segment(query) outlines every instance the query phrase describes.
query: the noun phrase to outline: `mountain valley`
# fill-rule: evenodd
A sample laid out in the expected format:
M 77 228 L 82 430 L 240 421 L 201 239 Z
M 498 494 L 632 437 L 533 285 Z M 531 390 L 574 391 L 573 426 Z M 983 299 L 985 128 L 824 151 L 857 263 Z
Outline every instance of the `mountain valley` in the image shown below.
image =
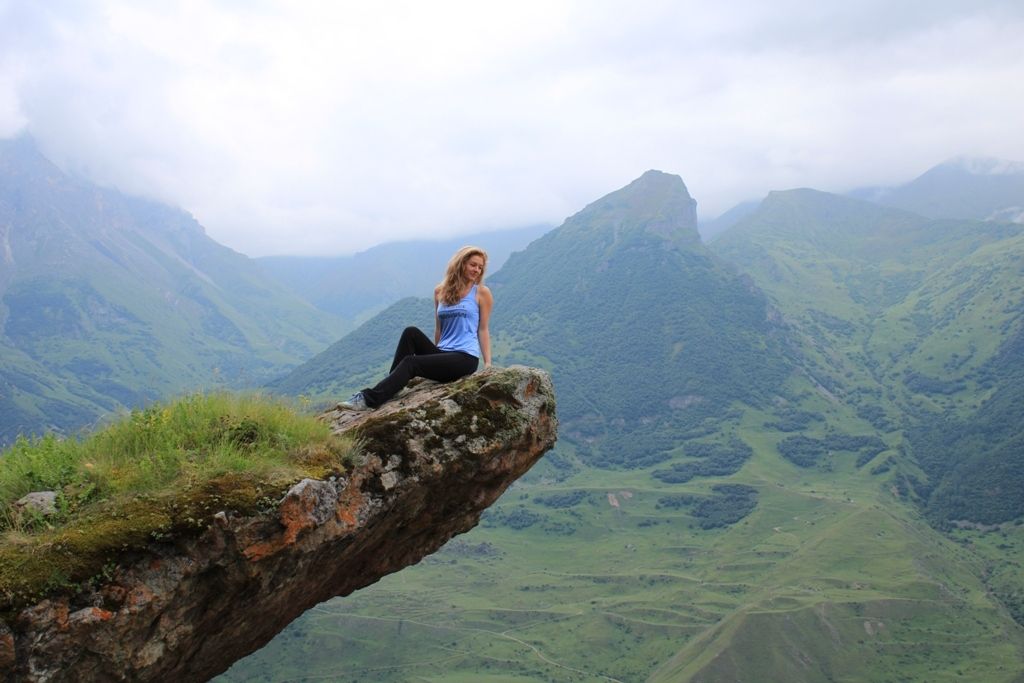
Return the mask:
M 965 193 L 996 198 L 968 214 L 949 214 L 950 185 L 914 182 L 915 205 L 895 191 L 857 198 L 804 189 L 775 192 L 741 211 L 706 245 L 698 234 L 696 203 L 680 177 L 650 170 L 631 183 L 589 204 L 552 231 L 503 235 L 488 281 L 497 300 L 491 327 L 496 365 L 524 364 L 549 370 L 555 385 L 561 429 L 558 444 L 484 515 L 479 526 L 421 562 L 356 593 L 315 607 L 216 680 L 489 681 L 1022 681 L 1024 670 L 1024 227 L 995 210 L 1024 203 L 1005 173 L 980 174 L 996 187 L 969 185 Z M 322 310 L 349 273 L 301 272 L 310 262 L 254 261 L 215 243 L 187 213 L 67 177 L 24 139 L 0 143 L 0 440 L 52 428 L 68 435 L 108 414 L 188 390 L 259 386 L 314 409 L 327 406 L 383 376 L 402 327 L 433 325 L 429 298 L 403 297 L 413 279 L 369 308 Z M 384 248 L 366 259 L 405 259 Z
M 1016 350 L 1021 326 L 1021 225 L 931 218 L 811 190 L 775 193 L 707 248 L 697 238 L 691 199 L 678 177 L 652 172 L 596 202 L 510 260 L 490 281 L 496 297 L 494 332 L 497 361 L 534 364 L 552 370 L 563 428 L 557 448 L 488 512 L 481 525 L 430 559 L 352 597 L 321 605 L 298 620 L 264 650 L 237 664 L 222 680 L 277 680 L 333 674 L 347 680 L 427 680 L 677 681 L 765 680 L 790 681 L 1018 680 L 1024 674 L 1022 614 L 1024 537 L 1010 484 L 998 495 L 983 495 L 993 482 L 993 455 L 956 426 L 985 416 L 999 428 L 983 435 L 1017 456 L 1021 423 L 1001 420 L 1021 406 L 1013 394 L 1023 358 Z M 393 338 L 405 323 L 429 324 L 430 300 L 405 300 L 300 368 L 286 381 L 290 391 L 326 398 L 359 388 L 385 369 Z M 943 422 L 971 451 L 933 450 L 927 440 Z M 973 493 L 950 485 L 971 475 L 980 479 Z

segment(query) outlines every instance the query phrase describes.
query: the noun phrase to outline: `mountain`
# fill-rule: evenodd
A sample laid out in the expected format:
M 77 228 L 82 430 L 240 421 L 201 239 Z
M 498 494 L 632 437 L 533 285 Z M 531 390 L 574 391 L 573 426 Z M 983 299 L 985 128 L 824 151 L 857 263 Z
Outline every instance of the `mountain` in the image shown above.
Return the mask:
M 911 182 L 892 188 L 865 188 L 851 193 L 854 197 L 897 208 L 905 209 L 932 218 L 948 218 L 1024 222 L 1024 164 L 992 158 L 956 157 L 936 166 Z
M 321 309 L 359 323 L 401 298 L 429 294 L 440 278 L 438 264 L 444 264 L 457 249 L 466 244 L 476 244 L 485 248 L 489 257 L 488 270 L 495 273 L 513 251 L 524 248 L 531 241 L 549 230 L 550 226 L 538 225 L 469 235 L 445 240 L 418 240 L 383 244 L 351 256 L 325 258 L 285 256 L 264 257 L 255 260 L 269 274 Z
M 567 433 L 577 435 L 576 447 L 592 464 L 630 468 L 666 459 L 674 444 L 668 434 L 720 419 L 734 400 L 769 401 L 789 371 L 763 297 L 702 245 L 696 229 L 695 203 L 678 177 L 651 170 L 628 186 L 593 203 L 512 257 L 489 281 L 497 301 L 493 317 L 494 351 L 499 362 L 532 364 L 551 369 L 560 398 L 560 408 Z M 432 320 L 429 300 L 404 300 L 273 385 L 274 391 L 328 398 L 366 385 L 387 368 L 396 338 L 405 325 L 416 324 L 428 330 Z
M 159 203 L 131 197 L 66 175 L 42 156 L 30 138 L 0 141 L 0 348 L 0 444 L 20 434 L 47 430 L 72 431 L 112 411 L 192 388 L 251 385 L 282 372 L 325 346 L 345 329 L 341 321 L 312 307 L 270 279 L 248 258 L 214 242 L 190 215 Z
M 489 280 L 496 299 L 492 330 L 497 363 L 524 362 L 550 369 L 559 396 L 560 438 L 555 448 L 483 517 L 480 526 L 431 558 L 348 598 L 324 603 L 295 622 L 263 650 L 236 664 L 219 681 L 277 680 L 304 677 L 402 681 L 412 672 L 430 680 L 811 681 L 848 680 L 1017 680 L 1024 672 L 1024 602 L 1019 567 L 1024 558 L 1024 525 L 940 530 L 920 514 L 927 474 L 904 421 L 922 425 L 947 413 L 970 417 L 972 394 L 938 395 L 927 381 L 908 379 L 906 369 L 937 379 L 889 337 L 922 334 L 936 364 L 967 353 L 965 333 L 911 328 L 896 307 L 913 303 L 908 294 L 934 285 L 921 310 L 957 313 L 956 298 L 971 293 L 971 284 L 933 280 L 933 267 L 951 276 L 958 262 L 978 263 L 1009 243 L 1017 227 L 964 221 L 939 221 L 811 190 L 777 193 L 721 237 L 738 254 L 749 254 L 750 271 L 724 259 L 735 255 L 700 245 L 693 218 L 693 201 L 678 177 L 652 172 L 590 205 L 518 254 Z M 409 300 L 383 314 L 376 342 L 367 325 L 358 345 L 344 339 L 295 377 L 291 390 L 332 399 L 386 367 L 400 326 L 430 321 L 429 301 Z M 990 281 L 1013 286 L 1002 265 L 990 263 Z M 1012 363 L 1009 346 L 997 353 L 979 345 L 979 354 Z
M 509 362 L 528 362 L 550 367 L 559 393 L 565 433 L 575 436 L 576 447 L 590 464 L 631 468 L 666 459 L 686 429 L 703 429 L 724 417 L 733 401 L 761 404 L 772 401 L 791 369 L 784 356 L 780 330 L 772 323 L 764 296 L 703 246 L 697 232 L 694 201 L 679 177 L 651 170 L 627 186 L 591 204 L 523 251 L 513 255 L 491 282 L 497 303 L 494 314 L 500 349 Z
M 941 524 L 955 519 L 998 524 L 1024 515 L 1024 472 L 1020 446 L 1019 379 L 1024 373 L 1020 339 L 1024 331 L 1024 293 L 1020 286 L 1024 253 L 1024 225 L 987 221 L 937 220 L 844 197 L 808 190 L 771 193 L 759 209 L 714 243 L 713 249 L 751 275 L 805 341 L 805 369 L 822 385 L 882 431 L 901 434 L 915 461 L 904 460 L 906 480 L 900 486 L 922 496 L 930 517 Z M 925 478 L 912 470 L 922 466 Z

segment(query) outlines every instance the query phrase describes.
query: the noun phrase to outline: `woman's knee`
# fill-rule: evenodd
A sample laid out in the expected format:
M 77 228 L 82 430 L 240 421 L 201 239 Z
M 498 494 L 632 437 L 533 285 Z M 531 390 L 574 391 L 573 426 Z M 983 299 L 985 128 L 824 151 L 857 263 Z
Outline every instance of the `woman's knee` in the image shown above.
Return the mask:
M 413 355 L 403 357 L 396 366 L 393 372 L 401 370 L 401 371 L 409 373 L 411 375 L 417 371 L 418 367 L 418 357 Z

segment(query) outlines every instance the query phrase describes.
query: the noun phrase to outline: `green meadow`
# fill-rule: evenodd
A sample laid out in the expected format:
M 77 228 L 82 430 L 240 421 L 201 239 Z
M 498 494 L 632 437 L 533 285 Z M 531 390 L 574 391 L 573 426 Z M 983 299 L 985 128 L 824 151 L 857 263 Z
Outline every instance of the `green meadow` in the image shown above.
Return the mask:
M 730 428 L 755 451 L 737 475 L 666 486 L 650 476 L 650 470 L 602 471 L 584 467 L 562 480 L 547 462 L 507 492 L 475 530 L 454 540 L 439 553 L 356 594 L 320 605 L 292 624 L 267 647 L 236 665 L 218 680 L 473 681 L 783 681 L 1013 681 L 1024 674 L 1024 634 L 982 581 L 983 555 L 930 527 L 912 507 L 898 501 L 884 477 L 856 467 L 856 454 L 836 454 L 827 468 L 799 468 L 783 460 L 772 446 L 782 435 L 763 428 L 764 414 L 746 410 Z M 664 503 L 688 495 L 703 500 L 718 483 L 746 484 L 757 490 L 756 508 L 729 526 L 703 529 L 691 506 Z M 572 461 L 571 447 L 560 447 L 559 456 Z

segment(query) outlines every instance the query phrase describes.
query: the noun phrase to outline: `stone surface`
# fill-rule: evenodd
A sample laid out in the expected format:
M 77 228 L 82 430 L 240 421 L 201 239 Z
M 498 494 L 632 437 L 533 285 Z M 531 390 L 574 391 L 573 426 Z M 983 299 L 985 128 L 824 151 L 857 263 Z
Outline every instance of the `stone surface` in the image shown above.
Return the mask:
M 14 508 L 20 512 L 33 512 L 45 516 L 51 516 L 57 512 L 56 503 L 57 494 L 53 491 L 40 491 L 27 494 L 14 503 Z
M 119 566 L 107 582 L 97 587 L 85 605 L 57 596 L 21 610 L 7 625 L 0 622 L 0 668 L 9 680 L 46 681 L 205 681 L 262 646 L 306 609 L 333 597 L 348 594 L 421 559 L 455 536 L 474 527 L 483 511 L 554 444 L 557 426 L 552 385 L 545 372 L 523 367 L 487 370 L 446 386 L 425 382 L 376 411 L 359 413 L 336 408 L 322 415 L 337 431 L 358 433 L 366 455 L 349 473 L 326 481 L 302 480 L 291 489 L 273 512 L 248 518 L 220 512 L 200 537 L 159 545 Z

